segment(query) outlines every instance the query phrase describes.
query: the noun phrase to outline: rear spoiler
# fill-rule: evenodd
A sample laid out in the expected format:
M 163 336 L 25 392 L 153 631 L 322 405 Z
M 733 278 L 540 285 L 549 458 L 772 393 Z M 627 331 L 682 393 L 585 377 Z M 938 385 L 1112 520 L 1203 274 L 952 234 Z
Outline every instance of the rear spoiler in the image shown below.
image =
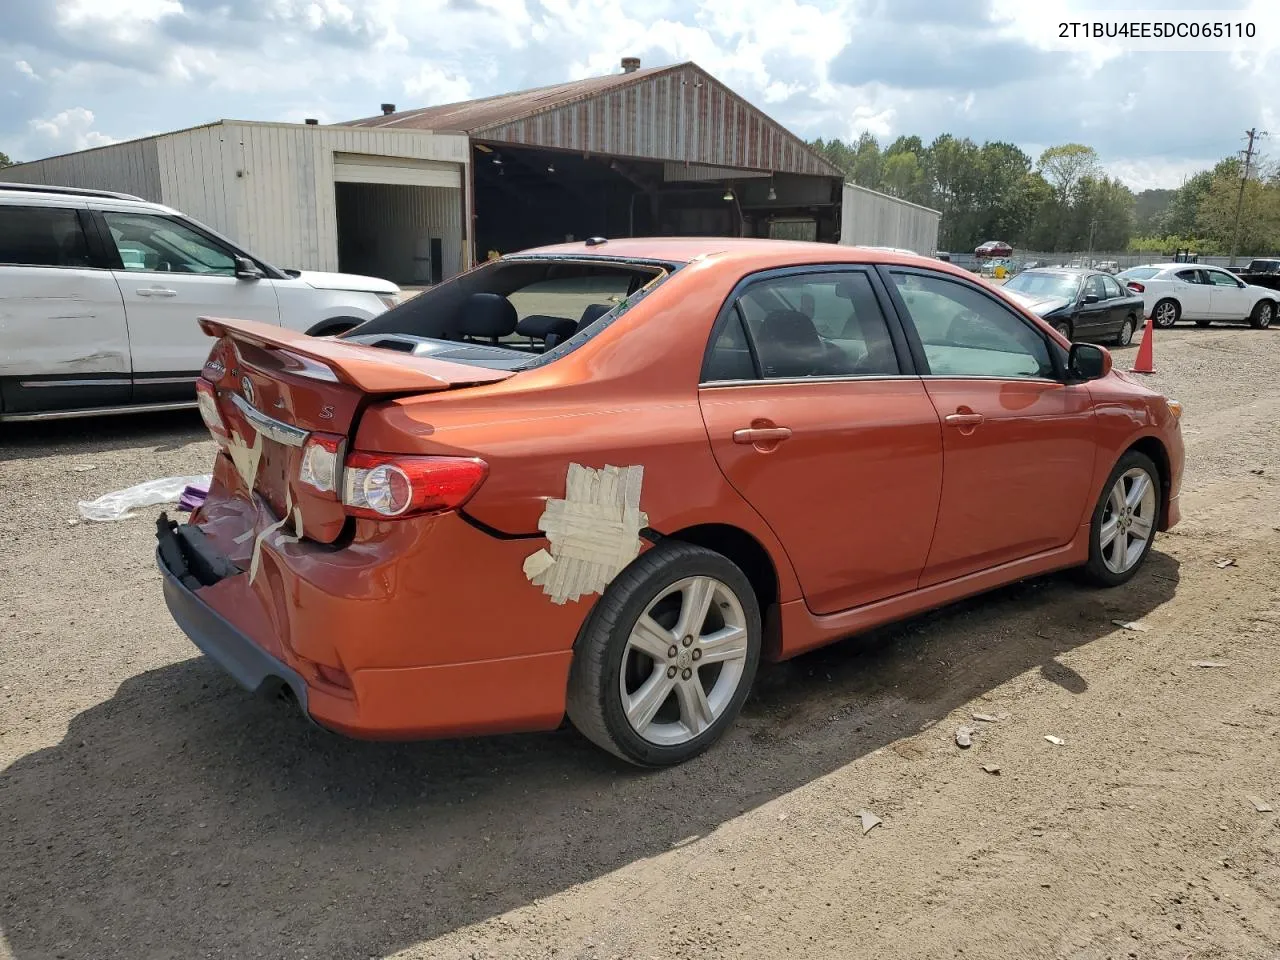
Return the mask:
M 309 336 L 299 332 L 256 321 L 201 317 L 198 322 L 204 333 L 213 338 L 229 337 L 236 342 L 252 345 L 280 355 L 290 374 L 347 384 L 366 393 L 404 393 L 441 391 L 452 387 L 497 382 L 511 377 L 511 371 L 493 370 L 424 357 L 416 357 L 374 347 Z

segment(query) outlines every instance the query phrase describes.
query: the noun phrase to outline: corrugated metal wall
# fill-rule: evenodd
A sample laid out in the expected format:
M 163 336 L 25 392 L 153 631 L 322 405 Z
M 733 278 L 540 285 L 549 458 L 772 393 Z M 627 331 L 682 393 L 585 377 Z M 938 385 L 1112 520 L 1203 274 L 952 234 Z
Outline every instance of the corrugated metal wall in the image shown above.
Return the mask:
M 867 245 L 899 247 L 931 256 L 937 249 L 940 212 L 852 184 L 845 184 L 843 188 L 840 243 L 846 245 Z
M 0 179 L 13 182 L 79 187 L 128 193 L 159 203 L 162 195 L 161 177 L 155 138 L 126 142 L 13 166 L 4 169 Z
M 429 256 L 431 237 L 442 240 L 442 278 L 446 279 L 462 270 L 461 207 L 457 188 L 345 183 L 337 185 L 340 265 L 345 272 L 371 274 L 402 284 L 426 284 L 431 277 L 422 275 L 416 256 Z
M 802 141 L 707 74 L 690 66 L 615 91 L 603 93 L 529 118 L 472 131 L 476 139 L 647 159 L 675 160 L 709 165 L 830 176 L 840 175 Z

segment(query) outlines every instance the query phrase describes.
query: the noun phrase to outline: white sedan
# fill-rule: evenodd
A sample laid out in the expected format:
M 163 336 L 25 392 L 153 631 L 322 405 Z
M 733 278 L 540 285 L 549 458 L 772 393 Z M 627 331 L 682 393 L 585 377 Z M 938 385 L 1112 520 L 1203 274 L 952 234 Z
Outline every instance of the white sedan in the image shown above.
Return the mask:
M 1246 320 L 1256 329 L 1269 328 L 1276 316 L 1279 294 L 1274 290 L 1245 283 L 1227 270 L 1207 265 L 1184 263 L 1167 263 L 1132 267 L 1120 273 L 1116 278 L 1143 297 L 1146 315 L 1152 318 L 1154 327 L 1169 328 L 1181 319 L 1193 320 L 1197 326 L 1208 326 L 1213 320 L 1236 322 Z

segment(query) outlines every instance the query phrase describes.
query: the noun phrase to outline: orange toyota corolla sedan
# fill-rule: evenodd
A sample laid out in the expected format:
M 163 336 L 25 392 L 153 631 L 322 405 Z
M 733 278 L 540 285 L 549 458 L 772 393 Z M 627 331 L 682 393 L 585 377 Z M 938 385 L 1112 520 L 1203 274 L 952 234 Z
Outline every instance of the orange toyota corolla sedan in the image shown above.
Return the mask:
M 201 414 L 219 445 L 209 497 L 184 526 L 160 518 L 158 554 L 169 610 L 189 638 L 251 691 L 289 692 L 317 724 L 359 738 L 420 738 L 555 728 L 567 716 L 591 741 L 631 762 L 654 766 L 684 761 L 716 742 L 741 709 L 761 658 L 777 659 L 1028 576 L 1073 566 L 1104 587 L 1125 583 L 1143 563 L 1157 532 L 1176 524 L 1183 459 L 1179 404 L 1114 371 L 1104 348 L 1068 342 L 997 290 L 938 260 L 825 244 L 703 238 L 590 241 L 504 257 L 438 286 L 337 338 L 313 338 L 255 322 L 202 319 L 215 344 L 198 385 Z

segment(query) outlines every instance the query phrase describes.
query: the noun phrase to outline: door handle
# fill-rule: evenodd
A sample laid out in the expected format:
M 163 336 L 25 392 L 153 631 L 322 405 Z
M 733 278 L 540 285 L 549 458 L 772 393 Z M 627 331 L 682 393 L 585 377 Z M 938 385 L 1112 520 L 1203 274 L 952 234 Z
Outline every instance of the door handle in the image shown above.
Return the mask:
M 945 416 L 945 421 L 948 425 L 957 426 L 975 426 L 984 422 L 984 416 L 979 413 L 956 413 Z
M 165 298 L 177 296 L 177 291 L 172 289 L 159 287 L 152 287 L 150 288 L 140 288 L 136 291 L 139 296 L 150 297 L 163 297 Z
M 792 429 L 785 427 L 778 427 L 754 427 L 735 430 L 733 434 L 733 440 L 735 444 L 749 445 L 778 442 L 790 438 L 792 434 Z

